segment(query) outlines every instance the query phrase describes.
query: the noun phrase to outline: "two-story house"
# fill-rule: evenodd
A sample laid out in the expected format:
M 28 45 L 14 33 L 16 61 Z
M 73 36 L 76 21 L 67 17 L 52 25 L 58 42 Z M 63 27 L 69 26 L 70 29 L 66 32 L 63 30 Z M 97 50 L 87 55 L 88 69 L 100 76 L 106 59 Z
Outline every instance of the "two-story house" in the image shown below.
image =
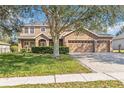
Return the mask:
M 89 29 L 84 29 L 86 30 L 82 31 L 79 33 L 75 31 L 68 30 L 62 33 L 60 37 L 60 46 L 65 46 L 69 47 L 69 51 L 72 52 L 110 52 L 111 48 L 111 44 L 112 36 L 106 35 L 100 35 L 88 30 Z M 20 34 L 19 35 L 19 41 L 18 45 L 19 51 L 23 48 L 30 48 L 34 46 L 53 46 L 52 38 L 50 34 L 50 30 L 48 25 L 44 25 L 35 24 L 31 25 L 26 25 L 22 26 L 22 30 Z

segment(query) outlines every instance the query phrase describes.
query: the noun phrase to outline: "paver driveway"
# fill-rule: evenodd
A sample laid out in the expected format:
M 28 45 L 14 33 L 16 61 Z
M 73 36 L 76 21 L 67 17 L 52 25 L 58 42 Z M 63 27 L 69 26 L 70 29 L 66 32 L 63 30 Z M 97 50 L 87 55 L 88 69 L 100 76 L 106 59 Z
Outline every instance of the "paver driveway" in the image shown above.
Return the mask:
M 85 65 L 92 69 L 93 71 L 98 72 L 105 72 L 103 73 L 112 72 L 124 72 L 124 54 L 114 53 L 83 53 L 81 54 L 77 53 L 77 54 L 75 53 L 70 55 L 72 55 L 72 56 L 79 60 L 80 60 L 81 64 L 84 65 Z

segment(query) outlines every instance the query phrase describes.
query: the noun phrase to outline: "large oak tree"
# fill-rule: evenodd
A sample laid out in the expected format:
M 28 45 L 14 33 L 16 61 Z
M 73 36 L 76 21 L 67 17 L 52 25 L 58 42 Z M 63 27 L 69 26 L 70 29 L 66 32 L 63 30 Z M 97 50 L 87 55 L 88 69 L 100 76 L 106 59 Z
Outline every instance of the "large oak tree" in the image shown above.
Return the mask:
M 0 29 L 4 30 L 3 31 L 8 33 L 9 32 L 11 33 L 13 30 L 18 31 L 23 22 L 24 21 L 20 18 L 33 17 L 32 13 L 33 14 L 39 16 L 34 10 L 38 11 L 39 13 L 39 10 L 41 14 L 44 14 L 44 18 L 46 18 L 46 20 L 45 20 L 49 26 L 51 35 L 54 43 L 54 53 L 53 53 L 55 58 L 59 57 L 59 38 L 61 34 L 62 33 L 68 29 L 70 29 L 74 31 L 83 31 L 84 28 L 87 28 L 93 30 L 102 31 L 106 31 L 107 27 L 112 25 L 115 24 L 122 15 L 123 6 L 52 6 L 46 5 L 48 6 L 0 6 Z
M 12 37 L 11 36 L 13 32 L 17 32 L 21 31 L 21 27 L 24 23 L 24 19 L 31 17 L 32 17 L 31 13 L 30 13 L 32 6 L 14 6 L 10 5 L 12 6 L 2 5 L 0 7 L 0 34 L 2 34 L 2 38 L 3 36 L 6 40 L 6 34 L 8 37 Z M 1 36 L 0 38 L 1 40 Z
M 105 31 L 108 26 L 110 26 L 116 22 L 117 22 L 118 18 L 119 18 L 121 13 L 120 12 L 121 7 L 119 6 L 41 6 L 43 12 L 44 12 L 47 19 L 47 23 L 48 23 L 50 29 L 50 33 L 52 37 L 54 44 L 54 53 L 53 53 L 55 58 L 59 57 L 59 40 L 60 34 L 67 30 L 65 29 L 70 29 L 74 31 L 83 31 L 83 30 L 86 26 L 89 29 L 100 31 Z

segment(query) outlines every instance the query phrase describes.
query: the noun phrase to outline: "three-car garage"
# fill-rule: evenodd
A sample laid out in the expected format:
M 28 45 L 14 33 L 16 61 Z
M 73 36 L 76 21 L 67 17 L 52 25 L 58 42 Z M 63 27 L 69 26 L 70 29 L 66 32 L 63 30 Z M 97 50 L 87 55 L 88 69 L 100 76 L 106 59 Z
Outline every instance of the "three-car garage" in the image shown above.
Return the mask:
M 88 31 L 85 31 L 79 34 L 75 34 L 78 32 L 73 32 L 65 36 L 63 42 L 64 40 L 64 44 L 68 47 L 69 47 L 69 51 L 72 53 L 78 52 L 82 53 L 87 52 L 110 52 L 111 50 L 111 43 L 112 37 L 108 36 L 103 36 L 103 35 L 101 36 Z

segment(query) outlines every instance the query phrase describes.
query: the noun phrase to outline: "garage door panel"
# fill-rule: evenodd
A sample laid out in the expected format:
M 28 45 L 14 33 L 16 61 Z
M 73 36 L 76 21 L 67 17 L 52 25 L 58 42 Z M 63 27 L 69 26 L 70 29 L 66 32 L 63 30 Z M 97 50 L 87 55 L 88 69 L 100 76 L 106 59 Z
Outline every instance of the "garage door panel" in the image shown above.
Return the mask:
M 97 52 L 108 52 L 109 45 L 108 42 L 102 41 L 98 41 L 97 44 L 97 50 L 96 48 Z
M 82 41 L 72 40 L 74 41 L 69 41 L 68 45 L 70 50 L 70 52 L 93 52 L 93 42 L 91 41 Z

